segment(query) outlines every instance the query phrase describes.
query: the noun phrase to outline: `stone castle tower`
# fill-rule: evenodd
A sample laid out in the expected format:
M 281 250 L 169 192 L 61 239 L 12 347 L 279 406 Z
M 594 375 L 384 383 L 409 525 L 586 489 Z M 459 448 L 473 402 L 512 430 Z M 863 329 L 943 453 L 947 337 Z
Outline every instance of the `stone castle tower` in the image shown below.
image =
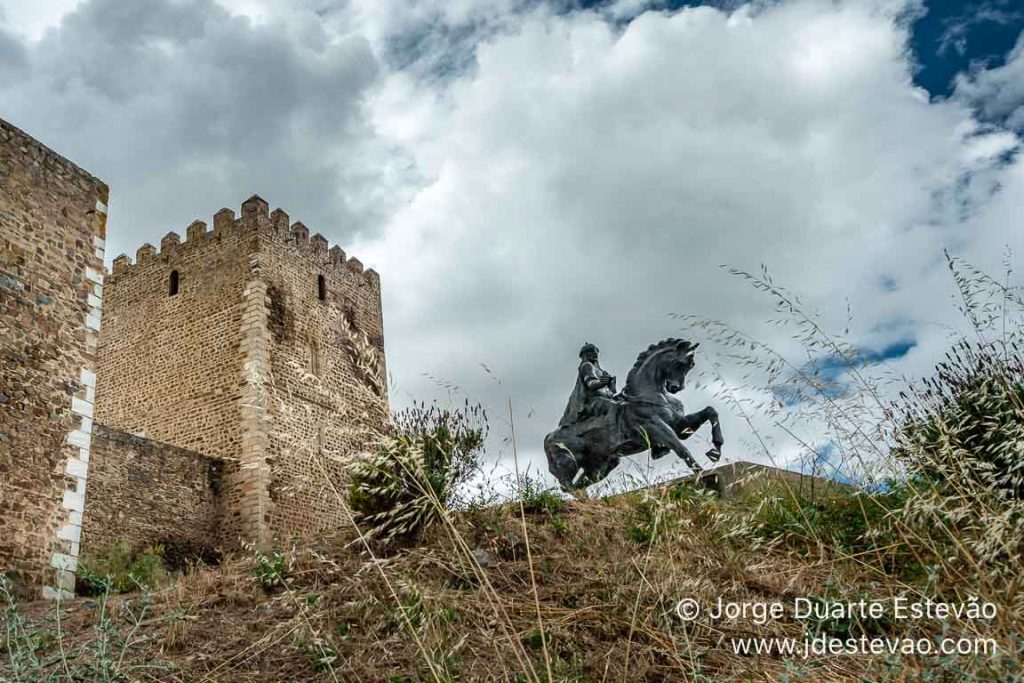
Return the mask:
M 288 215 L 255 195 L 242 204 L 240 217 L 227 208 L 214 215 L 212 231 L 201 220 L 188 225 L 185 241 L 172 231 L 163 237 L 159 250 L 147 244 L 138 249 L 134 265 L 126 255 L 115 258 L 105 286 L 101 333 L 97 355 L 95 421 L 107 430 L 132 435 L 132 454 L 126 456 L 117 449 L 95 465 L 90 484 L 96 492 L 86 503 L 85 540 L 113 540 L 109 530 L 132 515 L 124 488 L 135 488 L 139 499 L 165 494 L 153 514 L 173 512 L 182 496 L 164 481 L 185 452 L 216 467 L 203 469 L 217 500 L 210 507 L 214 527 L 204 540 L 232 546 L 238 540 L 262 542 L 296 533 L 304 534 L 344 524 L 340 502 L 340 462 L 366 445 L 367 430 L 387 413 L 379 276 L 318 234 L 311 236 L 301 221 L 290 224 Z M 169 446 L 157 456 L 142 454 L 147 442 Z M 125 461 L 134 462 L 134 474 L 123 467 Z M 173 460 L 170 466 L 156 463 L 160 458 Z
M 103 554 L 115 543 L 126 542 L 133 550 L 158 544 L 181 557 L 345 525 L 341 463 L 363 448 L 388 413 L 379 276 L 301 224 L 255 195 L 243 203 L 240 216 L 225 208 L 214 216 L 212 231 L 200 220 L 188 226 L 185 241 L 172 231 L 163 237 L 159 251 L 149 244 L 138 248 L 134 264 L 126 255 L 114 259 L 111 273 L 104 272 L 108 188 L 105 184 L 7 122 L 0 120 L 0 572 L 17 590 L 54 596 L 73 591 L 80 557 Z

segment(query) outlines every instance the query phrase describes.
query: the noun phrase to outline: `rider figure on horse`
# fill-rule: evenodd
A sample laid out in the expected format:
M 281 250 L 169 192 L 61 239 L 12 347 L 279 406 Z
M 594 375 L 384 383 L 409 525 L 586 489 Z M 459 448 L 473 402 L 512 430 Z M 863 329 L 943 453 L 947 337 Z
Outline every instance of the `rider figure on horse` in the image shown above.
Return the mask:
M 621 401 L 615 396 L 616 386 L 616 378 L 601 367 L 599 363 L 599 350 L 594 344 L 587 342 L 581 348 L 579 354 L 581 359 L 576 383 L 559 425 L 561 427 L 580 423 L 592 418 L 606 414 L 612 406 Z M 668 453 L 669 449 L 663 444 L 651 444 L 652 457 L 657 459 Z
M 581 348 L 579 354 L 581 361 L 578 368 L 578 374 L 576 383 L 560 422 L 560 427 L 579 423 L 594 417 L 603 416 L 615 404 L 616 378 L 602 368 L 599 363 L 599 350 L 594 344 L 586 343 Z

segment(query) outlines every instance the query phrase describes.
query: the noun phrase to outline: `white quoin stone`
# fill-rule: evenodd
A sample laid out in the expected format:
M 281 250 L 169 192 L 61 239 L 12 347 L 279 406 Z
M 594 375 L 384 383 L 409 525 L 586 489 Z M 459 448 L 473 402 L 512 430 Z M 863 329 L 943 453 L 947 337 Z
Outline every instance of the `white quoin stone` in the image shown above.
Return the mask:
M 57 536 L 59 538 L 76 544 L 80 543 L 81 533 L 81 527 L 77 525 L 69 524 L 63 527 L 58 531 Z
M 64 491 L 62 502 L 62 507 L 67 510 L 72 510 L 80 513 L 84 513 L 84 495 L 75 491 Z
M 67 439 L 68 444 L 83 449 L 89 449 L 90 445 L 91 437 L 89 433 L 81 431 L 79 428 L 70 432 L 69 433 Z
M 71 408 L 72 412 L 78 415 L 91 418 L 93 415 L 93 404 L 87 401 L 77 397 L 72 397 L 72 404 Z
M 87 477 L 88 469 L 87 463 L 78 459 L 69 459 L 66 464 L 65 473 L 70 476 L 83 479 Z
M 50 564 L 52 568 L 65 571 L 74 572 L 77 570 L 77 558 L 67 554 L 61 553 L 53 553 Z

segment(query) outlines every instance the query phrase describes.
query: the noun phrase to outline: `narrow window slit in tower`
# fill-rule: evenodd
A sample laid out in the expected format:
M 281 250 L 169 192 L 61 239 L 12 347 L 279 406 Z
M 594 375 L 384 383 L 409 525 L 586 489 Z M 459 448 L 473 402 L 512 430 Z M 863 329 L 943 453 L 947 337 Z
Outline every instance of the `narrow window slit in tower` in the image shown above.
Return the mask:
M 179 288 L 179 274 L 177 270 L 173 270 L 170 274 L 169 281 L 169 296 L 174 296 L 178 294 Z
M 318 297 L 321 301 L 325 301 L 327 293 L 325 277 L 321 274 L 322 275 L 318 275 Z

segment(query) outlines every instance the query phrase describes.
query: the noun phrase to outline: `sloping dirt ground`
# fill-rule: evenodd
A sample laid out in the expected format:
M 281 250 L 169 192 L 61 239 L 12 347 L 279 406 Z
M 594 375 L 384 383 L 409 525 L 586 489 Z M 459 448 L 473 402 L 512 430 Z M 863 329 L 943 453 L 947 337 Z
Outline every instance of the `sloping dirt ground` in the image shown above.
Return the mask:
M 367 551 L 354 532 L 283 550 L 279 560 L 252 552 L 226 558 L 218 567 L 200 567 L 155 590 L 100 598 L 75 598 L 60 605 L 59 629 L 55 604 L 39 601 L 20 606 L 24 633 L 39 642 L 34 648 L 11 636 L 11 611 L 8 615 L 8 657 L 0 659 L 0 680 L 31 680 L 26 675 L 56 675 L 55 680 L 265 681 L 486 681 L 879 680 L 904 678 L 881 658 L 850 655 L 787 659 L 733 654 L 730 639 L 746 636 L 803 636 L 806 624 L 787 620 L 715 622 L 705 615 L 686 623 L 675 611 L 681 598 L 693 598 L 706 608 L 718 601 L 786 601 L 797 595 L 874 593 L 878 597 L 899 589 L 866 565 L 860 570 L 723 538 L 728 529 L 712 503 L 660 508 L 657 514 L 634 499 L 572 502 L 561 511 L 526 513 L 524 522 L 517 505 L 463 513 L 451 527 L 434 529 L 412 546 Z M 41 665 L 24 664 L 27 648 Z

